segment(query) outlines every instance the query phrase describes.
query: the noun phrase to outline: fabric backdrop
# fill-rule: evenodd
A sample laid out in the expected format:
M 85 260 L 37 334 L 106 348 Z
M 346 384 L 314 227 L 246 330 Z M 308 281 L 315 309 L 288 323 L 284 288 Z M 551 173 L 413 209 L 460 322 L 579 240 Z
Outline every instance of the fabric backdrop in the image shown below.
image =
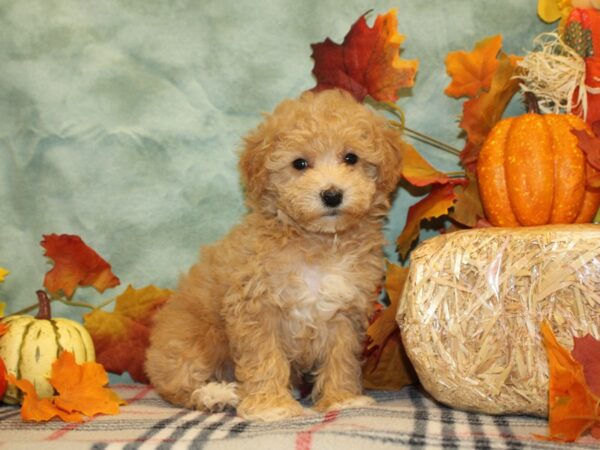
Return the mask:
M 310 44 L 330 38 L 339 43 L 358 16 L 373 8 L 371 18 L 397 7 L 400 33 L 406 35 L 403 58 L 421 60 L 415 88 L 399 101 L 410 127 L 462 148 L 457 121 L 462 103 L 444 96 L 443 89 L 449 82 L 443 63 L 448 51 L 469 49 L 484 36 L 503 33 L 505 51 L 522 54 L 537 34 L 550 28 L 536 17 L 536 0 L 388 0 L 375 2 L 367 0 L 87 0 L 1 0 L 0 5 L 0 265 L 12 272 L 0 287 L 0 299 L 6 301 L 8 313 L 33 303 L 49 265 L 39 244 L 43 234 L 65 233 L 78 235 L 112 264 L 123 285 L 100 296 L 91 289 L 80 289 L 74 298 L 95 301 L 119 294 L 129 283 L 139 288 L 151 283 L 164 288 L 175 288 L 179 275 L 196 259 L 199 246 L 218 240 L 244 213 L 243 197 L 236 170 L 236 153 L 243 135 L 259 123 L 263 111 L 271 111 L 283 98 L 296 96 L 314 86 Z M 403 226 L 407 209 L 417 199 L 400 189 L 385 233 L 392 244 Z M 456 158 L 417 142 L 411 142 L 436 166 L 450 171 L 456 168 Z M 80 318 L 83 310 L 56 306 L 57 314 Z M 393 244 L 387 247 L 388 257 L 396 259 Z

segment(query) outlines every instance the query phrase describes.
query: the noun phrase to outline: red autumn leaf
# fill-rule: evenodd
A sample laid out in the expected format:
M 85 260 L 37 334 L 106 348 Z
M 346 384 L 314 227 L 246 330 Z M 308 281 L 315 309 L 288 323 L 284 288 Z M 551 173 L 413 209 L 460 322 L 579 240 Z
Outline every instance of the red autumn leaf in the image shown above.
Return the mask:
M 544 439 L 559 441 L 572 442 L 579 438 L 584 432 L 600 425 L 600 398 L 592 392 L 586 382 L 582 365 L 574 359 L 568 351 L 558 343 L 548 322 L 544 321 L 541 330 L 548 358 L 549 372 L 549 437 Z
M 368 95 L 379 101 L 397 102 L 399 89 L 413 86 L 419 61 L 402 60 L 399 56 L 400 46 L 405 38 L 397 32 L 397 23 L 396 10 L 392 9 L 387 14 L 377 16 L 373 27 L 369 28 L 363 14 L 351 28 L 341 45 L 335 43 L 328 38 L 323 42 L 310 45 L 313 51 L 312 56 L 315 62 L 313 73 L 318 83 L 314 89 L 318 91 L 333 88 L 341 88 L 350 92 L 360 102 Z
M 467 183 L 456 187 L 455 191 L 456 195 L 456 201 L 452 210 L 449 215 L 451 219 L 460 224 L 470 227 L 476 227 L 484 217 L 483 209 L 479 193 L 477 181 L 473 174 L 467 172 Z
M 587 171 L 586 183 L 588 187 L 595 188 L 600 187 L 600 174 L 597 172 L 600 171 L 600 122 L 596 121 L 592 126 L 593 136 L 585 130 L 570 130 L 578 138 L 578 146 L 585 153 L 587 162 L 594 170 Z
M 115 309 L 112 313 L 100 310 L 96 310 L 84 316 L 84 325 L 92 337 L 96 350 L 96 359 L 110 372 L 121 374 L 127 371 L 135 381 L 149 383 L 143 369 L 146 348 L 149 344 L 149 334 L 152 315 L 170 298 L 171 291 L 149 286 L 136 290 L 132 286 L 128 286 L 124 293 L 117 297 Z
M 434 185 L 430 193 L 425 197 L 410 207 L 408 211 L 405 227 L 397 239 L 398 252 L 402 258 L 405 258 L 413 242 L 419 237 L 420 231 L 420 224 L 422 220 L 436 218 L 448 214 L 449 209 L 452 207 L 456 199 L 456 194 L 453 187 L 458 184 L 465 184 L 465 180 L 450 180 L 449 183 L 441 185 Z
M 367 330 L 367 340 L 365 352 L 366 359 L 363 369 L 363 381 L 366 389 L 397 390 L 408 384 L 416 383 L 416 377 L 403 347 L 400 337 L 400 331 L 396 319 L 396 315 L 400 298 L 408 273 L 408 269 L 388 262 L 385 285 L 386 291 L 390 300 L 390 305 L 384 310 L 378 314 L 376 319 L 371 323 Z
M 452 78 L 451 84 L 444 91 L 447 95 L 457 98 L 464 96 L 470 97 L 474 97 L 482 90 L 489 90 L 494 75 L 498 66 L 498 62 L 496 58 L 502 46 L 502 35 L 496 35 L 477 42 L 472 52 L 460 51 L 450 52 L 447 57 L 445 63 L 447 72 Z
M 59 295 L 61 291 L 70 299 L 78 286 L 92 286 L 100 292 L 116 286 L 120 283 L 119 279 L 112 273 L 110 265 L 92 249 L 83 242 L 80 237 L 73 235 L 45 235 L 41 244 L 46 250 L 45 256 L 54 261 L 54 267 L 45 275 L 44 285 L 48 291 L 54 295 Z
M 586 381 L 590 389 L 596 396 L 600 397 L 600 341 L 588 334 L 582 338 L 574 337 L 574 347 L 571 353 L 574 358 L 582 365 Z
M 411 185 L 421 187 L 431 185 L 435 183 L 443 184 L 447 183 L 450 179 L 445 173 L 439 171 L 423 158 L 412 145 L 405 143 L 404 147 L 402 171 L 402 175 Z

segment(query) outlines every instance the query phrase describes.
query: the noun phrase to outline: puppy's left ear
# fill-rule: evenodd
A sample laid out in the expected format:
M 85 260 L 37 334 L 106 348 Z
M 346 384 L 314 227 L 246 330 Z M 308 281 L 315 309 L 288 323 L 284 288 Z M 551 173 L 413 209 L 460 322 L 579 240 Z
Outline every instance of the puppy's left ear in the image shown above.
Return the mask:
M 379 184 L 382 191 L 390 193 L 395 190 L 400 180 L 402 173 L 402 164 L 405 144 L 402 139 L 401 134 L 398 130 L 391 128 L 389 125 L 385 124 L 382 131 L 383 137 L 383 159 L 379 173 Z

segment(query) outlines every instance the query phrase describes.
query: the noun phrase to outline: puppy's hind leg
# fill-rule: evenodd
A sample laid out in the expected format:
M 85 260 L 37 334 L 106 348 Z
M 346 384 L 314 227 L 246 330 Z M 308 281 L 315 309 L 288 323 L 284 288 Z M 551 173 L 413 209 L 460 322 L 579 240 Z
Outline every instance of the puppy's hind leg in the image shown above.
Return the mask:
M 174 311 L 172 305 L 166 305 L 158 314 L 150 337 L 151 343 L 146 355 L 146 372 L 158 393 L 169 402 L 184 407 L 206 411 L 220 411 L 229 405 L 235 407 L 237 403 L 236 383 L 227 383 L 224 369 L 229 359 L 228 343 L 224 331 L 215 324 L 208 322 L 206 318 L 186 321 L 174 320 L 181 314 Z

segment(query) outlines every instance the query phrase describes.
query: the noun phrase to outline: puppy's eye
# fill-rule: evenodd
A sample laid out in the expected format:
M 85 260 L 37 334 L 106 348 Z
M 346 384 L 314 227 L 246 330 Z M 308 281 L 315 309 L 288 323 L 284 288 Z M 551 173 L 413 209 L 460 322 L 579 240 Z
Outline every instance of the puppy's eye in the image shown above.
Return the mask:
M 344 162 L 349 165 L 353 165 L 357 163 L 359 158 L 358 157 L 356 154 L 352 153 L 347 153 L 344 157 Z
M 309 166 L 309 164 L 307 160 L 301 158 L 297 158 L 299 159 L 294 160 L 292 164 L 295 169 L 301 171 L 307 169 Z

